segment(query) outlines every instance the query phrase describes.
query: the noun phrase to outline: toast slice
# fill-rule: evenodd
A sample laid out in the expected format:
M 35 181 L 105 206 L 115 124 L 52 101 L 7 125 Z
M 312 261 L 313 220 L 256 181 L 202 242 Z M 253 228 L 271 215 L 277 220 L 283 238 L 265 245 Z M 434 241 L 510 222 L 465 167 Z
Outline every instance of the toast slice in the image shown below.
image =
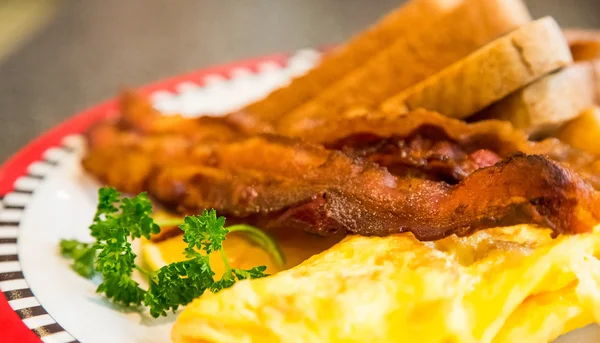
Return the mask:
M 576 117 L 584 110 L 593 106 L 595 102 L 593 65 L 589 62 L 580 62 L 548 75 L 525 87 L 516 91 L 482 111 L 477 117 L 489 119 L 493 118 L 510 121 L 516 127 L 523 130 L 533 138 L 542 138 L 551 135 L 566 122 Z
M 596 59 L 600 59 L 600 40 L 591 40 L 587 41 L 573 41 L 569 42 L 570 47 L 573 57 L 574 61 L 583 61 Z
M 545 17 L 524 26 L 492 42 L 463 59 L 417 85 L 406 90 L 382 103 L 381 108 L 384 112 L 391 114 L 405 113 L 417 108 L 422 108 L 442 113 L 453 118 L 466 118 L 530 83 L 572 62 L 572 57 L 567 43 L 561 30 L 553 18 Z
M 572 29 L 563 31 L 568 41 L 575 61 L 582 61 L 600 59 L 600 31 L 592 30 Z
M 466 0 L 412 0 L 389 14 L 371 28 L 359 34 L 339 49 L 327 55 L 316 68 L 312 69 L 306 74 L 293 80 L 291 84 L 275 91 L 265 98 L 246 107 L 237 113 L 230 114 L 230 118 L 242 126 L 252 127 L 260 122 L 267 122 L 293 110 L 294 108 L 316 96 L 320 91 L 361 65 L 373 55 L 391 44 L 396 40 L 412 31 L 419 30 L 431 21 L 450 10 Z
M 530 15 L 521 0 L 468 0 L 426 26 L 413 30 L 373 57 L 362 66 L 326 89 L 322 90 L 318 96 L 283 117 L 277 125 L 279 132 L 290 135 L 309 127 L 316 121 L 324 120 L 329 116 L 340 115 L 351 108 L 375 106 L 387 98 L 423 80 L 455 62 L 465 57 L 490 41 L 530 21 Z
M 595 98 L 596 104 L 600 105 L 600 59 L 596 59 L 589 62 L 592 65 L 594 77 L 594 84 Z
M 565 36 L 567 37 L 573 57 L 576 62 L 581 61 L 588 61 L 591 63 L 594 70 L 596 99 L 597 104 L 600 104 L 600 31 L 594 30 L 565 30 Z

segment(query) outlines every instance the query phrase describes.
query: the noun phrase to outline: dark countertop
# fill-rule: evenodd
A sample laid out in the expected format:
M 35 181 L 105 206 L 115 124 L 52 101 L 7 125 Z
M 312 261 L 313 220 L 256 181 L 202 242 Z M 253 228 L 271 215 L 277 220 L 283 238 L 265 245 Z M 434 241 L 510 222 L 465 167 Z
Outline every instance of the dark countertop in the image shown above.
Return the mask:
M 4 160 L 30 140 L 74 114 L 114 95 L 121 86 L 139 86 L 158 79 L 220 63 L 277 52 L 293 51 L 305 47 L 328 45 L 342 41 L 359 31 L 402 2 L 398 0 L 290 0 L 283 1 L 263 0 L 171 0 L 119 0 L 85 1 L 63 0 L 58 13 L 48 25 L 23 46 L 0 63 L 0 138 L 0 162 Z M 530 10 L 536 18 L 550 13 L 565 27 L 600 27 L 600 0 L 529 0 Z

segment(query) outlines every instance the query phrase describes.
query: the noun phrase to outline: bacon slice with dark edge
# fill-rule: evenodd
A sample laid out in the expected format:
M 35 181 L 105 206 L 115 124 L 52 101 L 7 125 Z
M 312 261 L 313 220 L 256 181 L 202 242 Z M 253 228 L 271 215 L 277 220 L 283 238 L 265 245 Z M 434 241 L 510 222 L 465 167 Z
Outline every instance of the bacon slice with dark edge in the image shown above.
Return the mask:
M 600 160 L 588 153 L 571 147 L 555 138 L 550 138 L 540 142 L 530 141 L 524 133 L 513 128 L 510 123 L 497 120 L 491 120 L 469 123 L 447 117 L 435 112 L 419 110 L 403 115 L 394 116 L 364 109 L 356 109 L 336 119 L 332 118 L 300 133 L 296 133 L 297 137 L 335 149 L 356 153 L 389 168 L 393 172 L 397 166 L 403 167 L 416 166 L 421 172 L 432 168 L 443 172 L 438 178 L 425 177 L 453 183 L 462 179 L 478 167 L 488 166 L 516 152 L 522 152 L 528 154 L 539 154 L 566 165 L 577 172 L 596 188 L 600 190 Z
M 328 121 L 310 131 L 303 132 L 302 139 L 322 144 L 331 149 L 340 149 L 350 154 L 363 157 L 388 168 L 394 175 L 415 177 L 455 184 L 477 169 L 490 166 L 516 152 L 544 155 L 575 170 L 596 188 L 600 189 L 600 163 L 591 155 L 568 146 L 555 139 L 548 139 L 542 142 L 532 142 L 521 132 L 513 128 L 509 123 L 493 120 L 468 124 L 433 112 L 418 110 L 406 115 L 393 117 L 369 112 L 352 113 L 347 117 Z M 117 121 L 101 123 L 89 132 L 88 141 L 91 149 L 84 161 L 85 168 L 107 182 L 129 192 L 140 192 L 146 188 L 145 178 L 157 168 L 169 164 L 210 164 L 211 155 L 218 146 L 247 136 L 221 118 L 207 117 L 190 119 L 177 116 L 164 116 L 155 110 L 142 98 L 133 93 L 123 93 L 121 104 L 122 117 Z
M 313 132 L 306 132 L 303 138 L 320 144 L 272 135 L 246 135 L 220 118 L 188 119 L 177 116 L 164 117 L 135 95 L 123 96 L 122 117 L 112 122 L 101 123 L 88 133 L 89 150 L 83 161 L 84 167 L 101 180 L 124 191 L 134 193 L 147 190 L 162 204 L 181 213 L 196 213 L 205 208 L 214 208 L 233 221 L 252 223 L 265 228 L 298 228 L 324 235 L 345 231 L 366 235 L 384 235 L 397 232 L 411 231 L 421 240 L 437 239 L 455 233 L 463 236 L 477 229 L 516 223 L 535 223 L 552 228 L 556 234 L 589 231 L 600 220 L 598 197 L 592 187 L 562 165 L 541 157 L 514 153 L 544 154 L 573 168 L 590 180 L 600 174 L 593 169 L 595 159 L 555 140 L 534 143 L 505 123 L 494 121 L 469 124 L 430 112 L 416 111 L 410 115 L 391 118 L 367 113 L 328 123 Z
M 491 167 L 479 169 L 455 185 L 414 178 L 396 177 L 374 163 L 339 152 L 316 147 L 296 150 L 300 156 L 314 154 L 307 161 L 325 161 L 315 168 L 298 160 L 298 155 L 264 161 L 260 157 L 241 159 L 237 165 L 229 165 L 238 156 L 249 155 L 266 144 L 253 137 L 224 154 L 230 159 L 213 167 L 192 166 L 163 169 L 150 183 L 150 193 L 163 203 L 186 213 L 194 213 L 206 208 L 214 208 L 223 215 L 260 223 L 265 227 L 297 228 L 323 235 L 333 234 L 344 230 L 355 234 L 384 236 L 389 234 L 410 231 L 420 240 L 436 240 L 452 234 L 467 235 L 476 230 L 503 225 L 522 223 L 533 223 L 552 228 L 555 234 L 587 232 L 600 220 L 599 195 L 577 175 L 541 156 L 517 154 Z

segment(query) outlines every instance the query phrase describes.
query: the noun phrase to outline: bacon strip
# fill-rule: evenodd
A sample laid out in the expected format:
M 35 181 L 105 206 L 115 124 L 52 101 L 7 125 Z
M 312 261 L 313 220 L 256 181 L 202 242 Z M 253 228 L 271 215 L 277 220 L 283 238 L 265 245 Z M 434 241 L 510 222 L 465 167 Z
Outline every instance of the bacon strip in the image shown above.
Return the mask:
M 402 138 L 403 140 L 420 135 L 435 142 L 448 142 L 461 149 L 467 158 L 475 159 L 475 164 L 481 167 L 489 166 L 490 161 L 495 163 L 495 157 L 505 158 L 516 152 L 544 155 L 554 161 L 559 162 L 576 171 L 596 188 L 600 190 L 600 161 L 592 155 L 563 143 L 553 137 L 540 142 L 529 141 L 526 135 L 519 130 L 514 129 L 510 123 L 497 120 L 491 120 L 469 123 L 447 117 L 435 112 L 417 110 L 407 114 L 393 117 L 383 113 L 362 111 L 351 113 L 336 120 L 330 120 L 301 133 L 300 138 L 336 149 L 346 148 L 346 151 L 353 151 L 365 144 L 366 137 L 379 144 L 385 140 Z M 440 158 L 449 163 L 458 161 L 453 154 L 445 154 Z M 482 155 L 486 155 L 486 161 L 481 161 Z M 380 151 L 372 151 L 372 155 Z M 469 155 L 477 152 L 476 156 Z
M 382 235 L 410 231 L 420 240 L 435 240 L 451 234 L 466 235 L 476 230 L 503 225 L 532 222 L 553 229 L 556 235 L 563 232 L 574 233 L 589 231 L 600 219 L 599 197 L 595 191 L 575 174 L 541 156 L 519 154 L 491 167 L 478 170 L 456 185 L 413 178 L 399 178 L 390 174 L 387 170 L 365 160 L 314 146 L 296 150 L 298 155 L 265 161 L 258 156 L 253 159 L 242 159 L 234 165 L 235 156 L 249 155 L 269 144 L 264 138 L 254 138 L 239 143 L 222 154 L 230 159 L 212 167 L 189 166 L 165 169 L 152 180 L 149 190 L 162 203 L 177 207 L 178 211 L 194 213 L 205 208 L 214 208 L 223 215 L 255 221 L 279 228 L 297 228 L 324 235 L 346 231 L 363 235 Z M 311 154 L 307 161 L 325 161 L 316 167 L 298 160 L 298 156 Z M 296 170 L 286 172 L 287 168 Z
M 214 208 L 231 220 L 255 223 L 263 227 L 286 228 L 296 227 L 323 235 L 343 231 L 367 235 L 382 235 L 409 230 L 422 240 L 438 239 L 454 233 L 464 235 L 478 229 L 514 223 L 531 222 L 552 228 L 556 234 L 588 231 L 599 221 L 598 196 L 579 176 L 541 156 L 511 155 L 517 152 L 550 154 L 553 159 L 570 164 L 581 172 L 594 162 L 586 155 L 554 141 L 533 143 L 503 122 L 489 122 L 468 124 L 433 113 L 418 111 L 410 115 L 392 118 L 366 114 L 327 124 L 303 137 L 325 145 L 316 145 L 295 139 L 269 135 L 245 135 L 219 118 L 187 119 L 180 117 L 163 117 L 134 96 L 125 96 L 123 104 L 123 116 L 115 122 L 100 124 L 89 132 L 90 150 L 83 160 L 84 167 L 103 181 L 124 191 L 133 193 L 147 190 L 164 205 L 184 213 L 196 213 L 203 208 Z
M 444 181 L 454 184 L 479 168 L 490 166 L 516 152 L 545 155 L 574 169 L 596 188 L 600 189 L 600 164 L 593 156 L 551 139 L 541 142 L 530 142 L 525 135 L 507 123 L 493 120 L 469 124 L 431 112 L 419 110 L 408 115 L 392 117 L 375 113 L 354 113 L 354 116 L 328 121 L 310 131 L 304 132 L 301 138 L 366 158 L 388 168 L 394 175 L 418 177 L 436 181 Z M 208 117 L 189 119 L 178 116 L 164 116 L 152 109 L 146 101 L 133 93 L 125 93 L 122 97 L 122 118 L 116 123 L 103 123 L 89 132 L 91 150 L 83 163 L 89 171 L 129 192 L 139 192 L 146 188 L 144 176 L 157 167 L 167 164 L 209 164 L 211 151 L 216 149 L 216 145 L 244 138 L 244 134 L 221 119 Z

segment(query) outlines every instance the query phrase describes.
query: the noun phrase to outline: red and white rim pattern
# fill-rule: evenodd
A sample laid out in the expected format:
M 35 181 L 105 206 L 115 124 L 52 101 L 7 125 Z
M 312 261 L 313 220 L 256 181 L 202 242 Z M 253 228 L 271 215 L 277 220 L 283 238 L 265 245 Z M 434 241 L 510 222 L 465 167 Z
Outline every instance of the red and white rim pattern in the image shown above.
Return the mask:
M 27 168 L 26 174 L 20 177 L 14 182 L 12 190 L 4 196 L 2 208 L 0 212 L 0 288 L 5 299 L 0 300 L 0 317 L 9 316 L 8 312 L 12 309 L 25 326 L 45 342 L 78 342 L 75 338 L 65 331 L 48 313 L 35 297 L 26 280 L 19 263 L 17 242 L 20 220 L 29 200 L 33 195 L 37 187 L 44 179 L 47 174 L 59 165 L 62 156 L 73 153 L 77 144 L 76 136 L 68 136 L 63 140 L 63 144 L 47 149 L 40 160 L 32 162 Z M 17 336 L 19 343 L 25 339 Z M 35 336 L 31 341 L 40 341 Z M 14 326 L 20 325 L 13 322 Z
M 34 342 L 78 342 L 76 338 L 63 329 L 51 316 L 37 300 L 28 285 L 19 263 L 18 235 L 21 217 L 29 200 L 34 194 L 36 187 L 44 181 L 44 177 L 57 166 L 65 155 L 72 154 L 81 147 L 81 140 L 78 134 L 82 133 L 93 123 L 116 113 L 118 103 L 113 99 L 81 113 L 39 137 L 21 150 L 6 162 L 0 169 L 0 195 L 3 199 L 0 213 L 0 341 L 25 343 Z M 215 108 L 215 112 L 222 112 L 240 106 L 245 102 L 261 96 L 270 89 L 282 84 L 294 76 L 303 73 L 315 63 L 320 54 L 313 50 L 305 50 L 293 55 L 278 54 L 215 67 L 180 76 L 142 88 L 139 92 L 152 98 L 156 107 L 167 112 L 180 112 L 186 115 L 198 114 L 197 109 L 198 99 L 211 99 L 210 88 L 224 86 L 233 82 L 243 83 L 249 81 L 250 88 L 255 86 L 249 78 L 260 75 L 262 79 L 263 89 L 252 89 L 247 97 L 225 107 Z M 279 76 L 269 78 L 269 73 L 277 73 Z M 175 102 L 169 101 L 175 96 L 181 98 Z M 185 101 L 186 94 L 192 94 L 189 101 Z M 224 104 L 223 99 L 215 101 Z M 207 108 L 204 102 L 203 109 Z

